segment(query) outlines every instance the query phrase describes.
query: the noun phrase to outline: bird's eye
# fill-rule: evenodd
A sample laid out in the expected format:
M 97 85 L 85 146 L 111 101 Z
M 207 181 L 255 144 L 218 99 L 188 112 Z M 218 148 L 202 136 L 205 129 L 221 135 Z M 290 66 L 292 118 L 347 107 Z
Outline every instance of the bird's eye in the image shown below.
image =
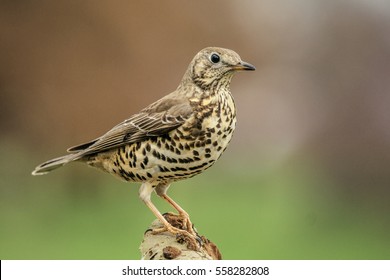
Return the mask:
M 216 63 L 220 62 L 220 56 L 218 54 L 214 53 L 210 56 L 210 58 L 211 62 L 216 64 Z

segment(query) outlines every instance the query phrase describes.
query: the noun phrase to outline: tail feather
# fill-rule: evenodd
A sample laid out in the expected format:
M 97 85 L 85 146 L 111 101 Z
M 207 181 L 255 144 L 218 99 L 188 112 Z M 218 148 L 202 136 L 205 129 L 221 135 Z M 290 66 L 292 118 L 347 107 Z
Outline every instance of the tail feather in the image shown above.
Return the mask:
M 76 154 L 71 154 L 53 159 L 43 163 L 36 167 L 34 171 L 33 170 L 32 175 L 43 175 L 68 163 L 76 160 L 80 158 L 81 157 Z

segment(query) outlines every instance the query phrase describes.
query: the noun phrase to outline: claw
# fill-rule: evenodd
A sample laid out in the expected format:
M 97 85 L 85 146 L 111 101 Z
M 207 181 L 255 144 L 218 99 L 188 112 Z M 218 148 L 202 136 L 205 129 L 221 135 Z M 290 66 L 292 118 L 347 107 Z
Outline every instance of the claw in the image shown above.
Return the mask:
M 202 242 L 199 236 L 194 236 L 185 230 L 179 229 L 175 227 L 172 226 L 168 227 L 165 226 L 163 227 L 151 230 L 152 234 L 159 234 L 163 232 L 168 232 L 176 236 L 176 240 L 180 243 L 187 243 L 187 248 L 191 250 L 196 250 L 196 251 L 200 249 L 202 245 Z
M 146 198 L 148 199 L 144 199 L 144 203 L 147 205 L 160 221 L 163 224 L 163 228 L 152 229 L 152 234 L 158 234 L 167 231 L 176 236 L 177 240 L 179 239 L 184 241 L 187 243 L 187 247 L 193 250 L 198 250 L 197 242 L 200 242 L 196 240 L 198 236 L 193 227 L 188 215 L 185 211 L 178 207 L 177 206 L 177 210 L 180 210 L 178 215 L 170 213 L 166 213 L 162 215 L 149 199 L 149 197 Z
M 202 247 L 203 245 L 203 241 L 199 235 L 198 235 L 195 237 L 197 242 L 199 243 L 199 247 Z

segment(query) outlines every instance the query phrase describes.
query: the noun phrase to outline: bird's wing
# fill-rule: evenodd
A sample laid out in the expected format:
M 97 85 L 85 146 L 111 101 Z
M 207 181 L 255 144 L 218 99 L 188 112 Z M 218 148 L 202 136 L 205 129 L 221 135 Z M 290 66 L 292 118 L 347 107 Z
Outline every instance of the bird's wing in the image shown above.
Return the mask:
M 101 137 L 87 143 L 76 146 L 68 149 L 68 152 L 74 153 L 78 153 L 82 156 L 88 155 L 104 151 L 127 144 L 138 142 L 151 137 L 162 136 L 168 133 L 172 130 L 180 126 L 190 117 L 193 112 L 193 110 L 187 99 L 167 98 L 163 98 L 143 110 L 139 113 L 132 116 L 128 119 L 117 125 Z

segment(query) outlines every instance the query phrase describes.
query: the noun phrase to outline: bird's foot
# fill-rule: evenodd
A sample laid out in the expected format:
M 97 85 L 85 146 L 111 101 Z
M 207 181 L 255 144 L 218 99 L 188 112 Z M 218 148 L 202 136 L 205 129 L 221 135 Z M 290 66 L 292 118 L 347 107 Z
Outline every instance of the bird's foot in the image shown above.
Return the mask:
M 183 221 L 184 229 L 186 230 L 192 235 L 196 237 L 198 237 L 199 236 L 197 232 L 196 232 L 192 222 L 191 221 L 189 215 L 186 213 L 180 213 L 179 216 L 182 220 Z
M 176 228 L 181 229 L 186 231 L 195 237 L 199 236 L 192 223 L 190 220 L 189 215 L 185 212 L 183 212 L 178 215 L 171 213 L 167 213 L 163 214 L 164 217 L 168 222 L 170 224 Z
M 168 224 L 161 228 L 153 229 L 152 232 L 154 234 L 159 234 L 163 232 L 168 232 L 176 236 L 176 238 L 177 242 L 182 243 L 186 243 L 188 249 L 198 251 L 203 244 L 202 239 L 197 235 L 193 235 L 187 231 Z

